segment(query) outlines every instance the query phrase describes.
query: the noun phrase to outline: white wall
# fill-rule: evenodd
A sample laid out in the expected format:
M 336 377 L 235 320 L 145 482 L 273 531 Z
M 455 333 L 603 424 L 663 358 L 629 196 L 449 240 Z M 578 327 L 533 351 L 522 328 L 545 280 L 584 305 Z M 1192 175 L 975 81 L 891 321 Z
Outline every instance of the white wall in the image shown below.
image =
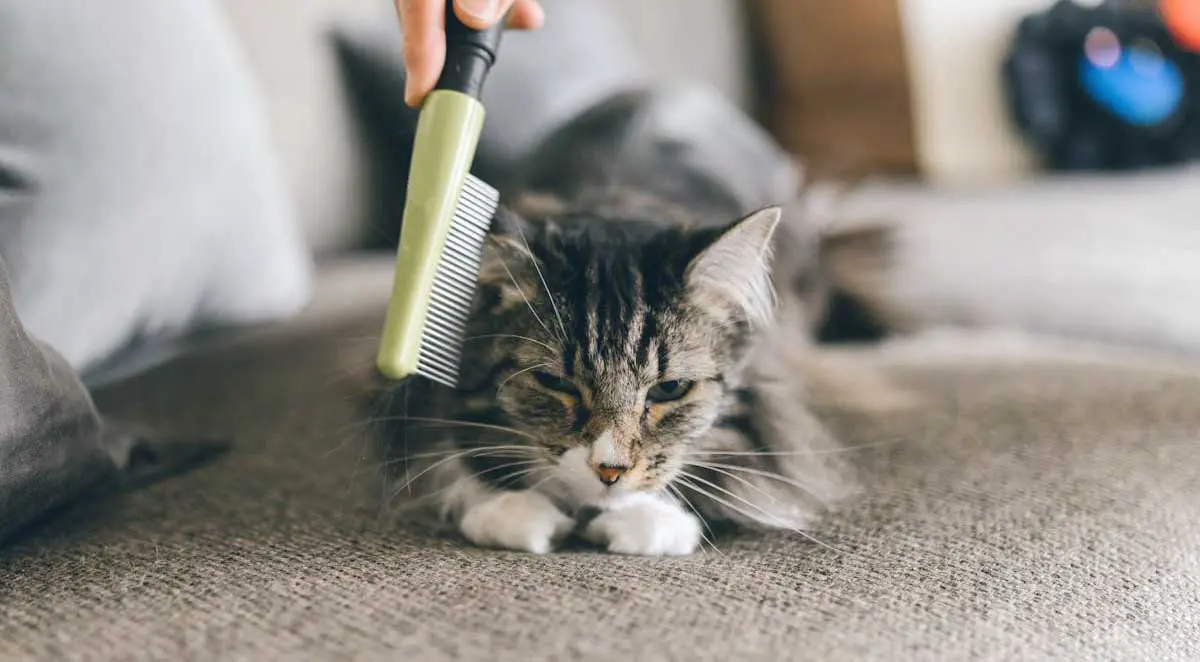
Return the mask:
M 737 105 L 746 108 L 750 101 L 745 17 L 743 13 L 742 0 L 604 0 L 614 8 L 617 19 L 640 55 L 644 56 L 652 68 L 651 75 L 661 80 L 694 82 L 711 86 Z M 542 0 L 549 8 L 554 0 Z
M 1033 159 L 1011 127 L 1005 113 L 1000 69 L 1007 42 L 1021 16 L 1049 7 L 1053 0 L 901 0 L 912 84 L 916 138 L 922 166 L 932 179 L 952 183 L 1013 178 L 1028 172 Z
M 223 0 L 236 37 L 264 92 L 266 109 L 291 189 L 298 202 L 302 224 L 312 245 L 320 251 L 350 244 L 362 236 L 369 221 L 366 192 L 363 148 L 353 130 L 353 113 L 342 90 L 342 75 L 331 48 L 328 29 L 335 21 L 359 18 L 366 20 L 395 20 L 395 10 L 389 0 Z

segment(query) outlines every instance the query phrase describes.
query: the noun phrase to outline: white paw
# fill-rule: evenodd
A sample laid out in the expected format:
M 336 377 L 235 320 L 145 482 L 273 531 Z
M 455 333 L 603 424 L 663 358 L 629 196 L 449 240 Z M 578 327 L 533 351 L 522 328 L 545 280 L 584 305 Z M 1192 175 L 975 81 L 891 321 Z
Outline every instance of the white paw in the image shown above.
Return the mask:
M 571 530 L 574 521 L 565 515 L 543 494 L 529 490 L 499 493 L 467 510 L 460 523 L 460 529 L 463 535 L 474 544 L 485 547 L 494 547 L 541 554 L 551 551 L 554 544 Z
M 638 500 L 601 514 L 589 523 L 584 532 L 584 536 L 596 544 L 605 545 L 609 552 L 635 555 L 658 556 L 687 555 L 696 551 L 702 539 L 701 524 L 697 518 L 682 510 L 676 503 L 660 498 L 647 498 Z

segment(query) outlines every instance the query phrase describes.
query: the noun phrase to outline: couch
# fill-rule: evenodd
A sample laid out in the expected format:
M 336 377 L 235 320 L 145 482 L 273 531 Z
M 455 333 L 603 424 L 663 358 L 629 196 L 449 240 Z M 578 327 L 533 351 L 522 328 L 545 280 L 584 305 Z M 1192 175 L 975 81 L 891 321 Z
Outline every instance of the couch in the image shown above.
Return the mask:
M 657 559 L 610 556 L 581 546 L 543 557 L 485 550 L 416 532 L 382 511 L 357 399 L 365 386 L 390 282 L 391 254 L 363 249 L 370 205 L 361 198 L 370 165 L 338 88 L 328 20 L 360 3 L 278 1 L 228 4 L 241 34 L 273 33 L 273 39 L 246 39 L 246 48 L 272 109 L 273 125 L 318 261 L 313 300 L 298 316 L 206 340 L 182 355 L 98 384 L 94 396 L 101 410 L 163 430 L 234 439 L 232 451 L 204 468 L 113 498 L 78 505 L 0 553 L 0 659 L 439 660 L 443 659 L 1200 660 L 1200 465 L 1193 461 L 1200 439 L 1200 370 L 1189 360 L 1139 349 L 999 332 L 930 332 L 866 345 L 824 348 L 820 361 L 833 372 L 880 371 L 900 387 L 904 397 L 823 404 L 821 413 L 844 440 L 863 481 L 863 494 L 806 536 L 788 533 L 735 535 L 692 557 Z M 686 0 L 619 4 L 642 21 L 668 21 Z M 738 27 L 723 20 L 735 3 L 712 3 L 705 28 L 735 43 Z M 703 44 L 681 43 L 673 53 L 704 50 Z

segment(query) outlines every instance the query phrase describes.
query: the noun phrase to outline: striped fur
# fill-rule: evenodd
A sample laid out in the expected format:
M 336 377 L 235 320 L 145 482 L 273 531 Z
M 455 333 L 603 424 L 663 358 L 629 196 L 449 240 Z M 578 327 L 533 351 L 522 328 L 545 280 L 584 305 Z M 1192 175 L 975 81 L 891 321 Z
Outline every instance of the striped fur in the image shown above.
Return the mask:
M 798 300 L 787 291 L 777 296 L 772 284 L 771 253 L 780 210 L 768 208 L 719 226 L 697 221 L 684 209 L 628 191 L 611 191 L 609 196 L 568 204 L 533 197 L 513 206 L 526 215 L 502 208 L 489 234 L 474 308 L 469 319 L 459 388 L 453 391 L 423 380 L 384 387 L 374 415 L 384 426 L 380 438 L 395 502 L 461 530 L 472 509 L 504 492 L 537 492 L 568 518 L 579 519 L 648 493 L 662 496 L 699 515 L 708 527 L 719 521 L 753 527 L 800 529 L 848 487 L 831 438 L 804 405 L 805 392 L 795 373 L 808 344 Z M 693 383 L 678 401 L 654 402 L 656 384 Z M 607 487 L 588 466 L 627 465 L 617 483 Z

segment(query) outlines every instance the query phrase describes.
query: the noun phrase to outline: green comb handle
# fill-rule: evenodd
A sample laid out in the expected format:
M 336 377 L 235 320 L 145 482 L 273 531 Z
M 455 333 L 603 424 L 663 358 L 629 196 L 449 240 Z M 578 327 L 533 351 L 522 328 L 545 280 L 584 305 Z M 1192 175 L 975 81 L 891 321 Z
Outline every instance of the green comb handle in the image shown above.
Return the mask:
M 484 120 L 484 107 L 478 100 L 462 92 L 442 89 L 433 91 L 425 100 L 418 120 L 392 293 L 377 357 L 377 367 L 386 377 L 398 380 L 416 374 L 422 337 L 435 275 L 465 178 L 472 164 Z

